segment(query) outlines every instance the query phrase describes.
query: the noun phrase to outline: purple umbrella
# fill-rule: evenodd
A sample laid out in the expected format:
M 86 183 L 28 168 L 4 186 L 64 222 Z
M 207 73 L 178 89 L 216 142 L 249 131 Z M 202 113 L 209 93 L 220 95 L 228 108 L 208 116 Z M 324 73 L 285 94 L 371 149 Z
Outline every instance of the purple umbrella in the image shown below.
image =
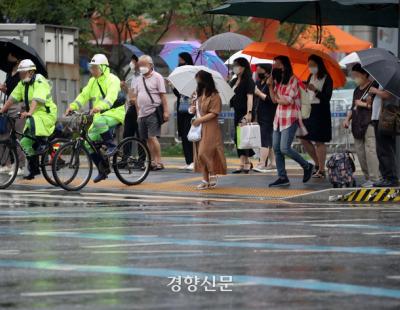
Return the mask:
M 217 71 L 222 74 L 225 78 L 228 74 L 228 70 L 222 59 L 213 51 L 200 52 L 198 48 L 202 45 L 197 41 L 172 41 L 166 43 L 163 49 L 160 54 L 160 56 L 165 62 L 168 66 L 172 72 L 178 65 L 178 58 L 179 54 L 183 52 L 187 52 L 192 55 L 192 58 L 196 65 L 203 65 L 213 70 Z

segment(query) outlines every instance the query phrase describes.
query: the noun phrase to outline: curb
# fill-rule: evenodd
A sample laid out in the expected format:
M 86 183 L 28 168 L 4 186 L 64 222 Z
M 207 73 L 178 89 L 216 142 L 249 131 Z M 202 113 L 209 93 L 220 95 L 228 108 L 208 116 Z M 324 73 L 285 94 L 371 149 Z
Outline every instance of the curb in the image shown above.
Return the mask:
M 283 200 L 302 203 L 307 202 L 341 202 L 364 203 L 385 203 L 400 202 L 400 186 L 395 188 L 344 188 L 337 188 L 327 189 L 299 195 L 288 197 L 283 198 Z

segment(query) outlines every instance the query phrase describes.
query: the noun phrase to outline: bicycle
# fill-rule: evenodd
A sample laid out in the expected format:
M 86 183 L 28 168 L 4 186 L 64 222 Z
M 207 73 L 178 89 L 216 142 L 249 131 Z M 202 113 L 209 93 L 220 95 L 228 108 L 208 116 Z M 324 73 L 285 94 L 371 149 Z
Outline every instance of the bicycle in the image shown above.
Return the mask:
M 26 157 L 29 156 L 22 147 L 18 138 L 16 137 L 25 137 L 33 140 L 36 144 L 41 146 L 43 148 L 36 155 L 40 156 L 39 167 L 44 177 L 48 183 L 54 186 L 59 186 L 53 178 L 52 167 L 52 161 L 56 150 L 62 143 L 70 141 L 67 139 L 50 137 L 45 140 L 19 132 L 15 128 L 15 121 L 20 118 L 20 112 L 16 117 L 12 117 L 6 114 L 0 115 L 7 118 L 7 127 L 9 127 L 9 138 L 0 141 L 0 163 L 3 165 L 11 165 L 11 173 L 4 173 L 0 174 L 0 189 L 5 189 L 12 185 L 16 178 L 20 162 L 17 153 L 17 148 L 20 148 Z
M 78 117 L 78 129 L 79 133 L 77 137 L 69 142 L 62 145 L 55 154 L 52 165 L 53 175 L 55 180 L 60 187 L 68 191 L 77 191 L 83 188 L 87 185 L 91 178 L 93 170 L 93 162 L 91 158 L 89 149 L 102 157 L 104 166 L 109 170 L 111 165 L 118 179 L 123 183 L 130 186 L 142 183 L 147 177 L 150 171 L 151 162 L 150 153 L 147 145 L 137 138 L 129 137 L 122 140 L 117 146 L 116 150 L 112 156 L 106 156 L 103 150 L 103 142 L 93 142 L 88 135 L 88 131 L 91 121 L 91 115 L 87 112 L 81 113 L 73 112 L 72 115 Z M 58 162 L 62 158 L 66 163 L 59 166 Z M 89 146 L 88 148 L 84 144 Z

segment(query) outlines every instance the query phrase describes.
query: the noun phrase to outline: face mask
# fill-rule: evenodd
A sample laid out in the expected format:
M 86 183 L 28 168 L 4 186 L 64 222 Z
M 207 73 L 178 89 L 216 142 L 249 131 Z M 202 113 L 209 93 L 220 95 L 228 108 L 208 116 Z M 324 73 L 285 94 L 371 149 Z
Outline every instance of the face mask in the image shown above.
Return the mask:
M 239 66 L 234 66 L 232 72 L 233 70 L 233 73 L 237 75 L 240 74 L 241 71 Z
M 135 70 L 135 64 L 131 62 L 130 61 L 129 66 L 132 72 L 133 71 Z
M 275 68 L 272 72 L 272 76 L 274 80 L 278 83 L 281 83 L 282 82 L 283 70 L 279 68 Z
M 140 73 L 144 75 L 148 73 L 150 70 L 148 67 L 139 67 L 139 69 Z
M 32 77 L 28 75 L 23 79 L 24 84 L 25 83 L 29 83 L 30 82 Z
M 181 66 L 187 65 L 184 63 L 178 63 L 179 68 Z
M 314 75 L 316 75 L 318 72 L 318 67 L 309 67 L 309 71 Z
M 357 77 L 355 78 L 354 79 L 355 83 L 359 86 L 361 85 L 363 81 L 362 80 L 361 78 Z
M 266 74 L 264 73 L 258 73 L 258 77 L 260 80 L 264 80 L 266 76 Z

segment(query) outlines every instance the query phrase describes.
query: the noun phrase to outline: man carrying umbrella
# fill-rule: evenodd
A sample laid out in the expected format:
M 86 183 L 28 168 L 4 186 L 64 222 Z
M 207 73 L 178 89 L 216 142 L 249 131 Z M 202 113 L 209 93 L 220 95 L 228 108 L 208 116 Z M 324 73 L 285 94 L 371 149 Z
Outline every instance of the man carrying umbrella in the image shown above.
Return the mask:
M 51 92 L 51 87 L 47 79 L 42 75 L 36 72 L 36 65 L 29 59 L 25 59 L 20 62 L 17 71 L 19 73 L 21 81 L 17 85 L 1 110 L 0 113 L 6 113 L 12 105 L 23 101 L 25 105 L 25 111 L 20 115 L 27 120 L 24 130 L 25 134 L 38 138 L 38 140 L 45 139 L 51 135 L 54 131 L 57 118 L 57 107 L 52 99 Z M 24 137 L 21 141 L 21 145 L 27 155 L 29 175 L 24 178 L 30 180 L 40 173 L 39 168 L 39 159 L 37 154 L 41 152 L 44 145 L 34 145 L 34 141 L 28 137 Z

